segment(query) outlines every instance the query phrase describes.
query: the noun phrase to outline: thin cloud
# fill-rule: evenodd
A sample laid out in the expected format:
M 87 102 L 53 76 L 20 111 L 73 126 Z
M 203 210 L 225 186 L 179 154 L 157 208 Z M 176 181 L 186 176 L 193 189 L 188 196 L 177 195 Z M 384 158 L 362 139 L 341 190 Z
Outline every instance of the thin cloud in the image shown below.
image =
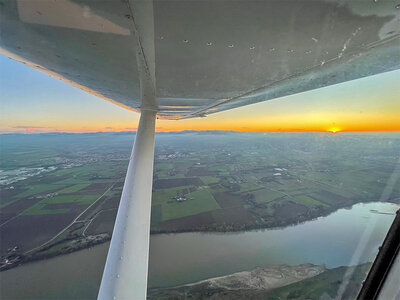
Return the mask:
M 20 125 L 22 126 L 15 126 L 11 128 L 20 129 L 49 129 L 54 127 L 49 127 L 33 126 L 24 126 Z
M 14 129 L 22 129 L 29 133 L 38 132 L 48 131 L 49 129 L 53 129 L 54 131 L 54 127 L 50 127 L 36 126 L 32 126 L 21 125 L 12 127 Z

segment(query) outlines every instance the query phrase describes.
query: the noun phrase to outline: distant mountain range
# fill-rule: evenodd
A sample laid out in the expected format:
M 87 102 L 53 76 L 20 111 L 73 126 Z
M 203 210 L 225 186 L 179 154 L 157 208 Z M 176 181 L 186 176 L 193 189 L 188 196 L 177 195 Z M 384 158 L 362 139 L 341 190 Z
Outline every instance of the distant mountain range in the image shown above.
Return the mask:
M 76 133 L 62 132 L 58 132 L 36 133 L 0 133 L 0 135 L 92 135 L 101 134 L 120 135 L 124 135 L 129 134 L 136 133 L 136 131 L 128 131 L 110 132 L 106 132 L 100 131 L 98 132 Z M 182 131 L 178 131 L 160 132 L 156 132 L 157 135 L 172 134 L 191 134 L 195 133 L 200 134 L 222 134 L 237 133 L 241 133 L 243 132 L 233 131 L 211 130 L 198 131 L 194 130 L 184 130 Z
M 247 132 L 243 131 L 223 130 L 185 130 L 181 131 L 156 132 L 156 135 L 163 135 L 192 134 L 207 135 L 214 134 L 212 135 L 220 134 L 218 135 L 235 134 L 300 134 L 313 134 L 332 135 L 332 132 L 315 132 L 311 131 L 297 132 L 257 132 Z M 28 133 L 23 132 L 13 133 L 0 133 L 0 136 L 21 136 L 28 135 L 32 136 L 37 135 L 55 136 L 68 135 L 97 135 L 101 134 L 110 135 L 131 135 L 136 133 L 136 131 L 121 131 L 117 132 L 103 131 L 96 132 L 73 133 L 67 132 L 45 132 L 34 133 L 36 132 Z M 394 134 L 399 134 L 399 131 L 384 131 L 380 132 L 344 132 L 336 133 L 336 135 L 371 135 Z

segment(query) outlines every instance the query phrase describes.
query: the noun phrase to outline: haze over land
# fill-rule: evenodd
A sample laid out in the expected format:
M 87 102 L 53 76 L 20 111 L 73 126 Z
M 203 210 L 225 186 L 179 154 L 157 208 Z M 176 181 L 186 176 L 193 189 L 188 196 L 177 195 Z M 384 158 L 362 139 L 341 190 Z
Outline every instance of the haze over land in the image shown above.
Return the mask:
M 381 200 L 381 194 L 397 165 L 400 139 L 398 134 L 339 134 L 257 134 L 226 132 L 187 132 L 178 134 L 158 134 L 156 140 L 151 229 L 153 233 L 192 231 L 236 231 L 293 225 L 328 214 L 342 207 L 348 207 L 358 202 L 389 201 L 399 203 L 399 188 L 398 184 Z M 1 225 L 3 268 L 8 268 L 20 261 L 50 256 L 75 250 L 108 240 L 111 235 L 126 171 L 130 149 L 134 136 L 130 134 L 97 133 L 99 134 L 84 134 L 3 135 L 0 180 L 2 185 L 1 210 Z
M 313 245 L 311 233 L 318 235 L 313 226 L 323 226 L 331 236 L 339 230 L 338 241 L 344 231 L 351 230 L 337 225 L 337 220 L 358 220 L 351 229 L 353 233 L 365 227 L 364 213 L 368 218 L 379 220 L 379 235 L 374 236 L 360 263 L 371 260 L 394 214 L 397 204 L 375 205 L 377 201 L 400 203 L 400 186 L 394 183 L 399 174 L 399 159 L 400 135 L 395 133 L 376 134 L 322 133 L 246 133 L 215 131 L 187 131 L 176 133 L 157 133 L 156 140 L 151 226 L 152 233 L 159 233 L 152 238 L 152 246 L 177 252 L 196 243 L 199 249 L 211 249 L 215 243 L 214 253 L 207 254 L 207 258 L 184 249 L 177 259 L 200 272 L 189 276 L 178 264 L 171 270 L 166 260 L 173 260 L 173 255 L 164 253 L 157 256 L 153 253 L 150 263 L 150 282 L 159 286 L 169 286 L 192 277 L 192 281 L 209 278 L 211 274 L 228 275 L 232 272 L 245 271 L 259 281 L 258 271 L 252 271 L 258 258 L 267 273 L 274 268 L 268 264 L 276 264 L 275 253 L 287 253 L 278 264 L 290 262 L 297 264 L 313 263 L 323 273 L 296 283 L 290 280 L 282 284 L 282 290 L 269 288 L 232 290 L 197 285 L 183 289 L 177 288 L 154 290 L 154 297 L 184 292 L 203 299 L 205 293 L 221 297 L 251 297 L 306 295 L 304 288 L 310 285 L 316 288 L 309 296 L 316 299 L 327 291 L 333 298 L 336 282 L 348 269 L 330 269 L 345 264 L 353 246 L 349 241 L 346 250 L 330 246 L 321 253 L 318 249 L 308 249 L 300 259 L 292 260 L 294 253 L 307 247 L 291 236 L 303 236 L 308 245 Z M 1 270 L 7 270 L 20 264 L 71 252 L 108 241 L 111 235 L 134 137 L 134 133 L 103 133 L 69 134 L 53 133 L 29 135 L 14 134 L 0 135 L 2 156 L 0 171 L 1 196 L 0 201 Z M 219 247 L 226 244 L 241 250 L 240 256 L 243 260 L 226 250 L 223 257 L 233 259 L 233 269 L 220 260 Z M 161 233 L 184 232 L 218 232 L 218 236 L 206 235 L 196 236 L 192 233 L 164 237 Z M 362 268 L 349 293 L 354 294 L 368 268 Z M 267 247 L 277 236 L 287 236 L 289 244 L 275 242 L 279 249 Z M 212 262 L 220 268 L 205 265 L 202 271 L 196 265 L 203 260 Z M 352 206 L 361 202 L 370 202 L 371 208 Z M 332 258 L 326 271 L 321 265 L 326 263 L 325 254 Z M 237 232 L 250 231 L 239 235 L 221 235 L 221 232 Z M 344 210 L 331 214 L 341 208 L 352 208 L 353 218 Z M 308 251 L 318 257 L 317 261 L 309 260 Z M 253 231 L 261 228 L 281 228 L 271 231 Z M 267 239 L 266 246 L 254 241 Z M 164 272 L 168 273 L 172 281 L 165 279 Z M 215 238 L 222 242 L 221 246 L 216 245 Z M 286 272 L 297 272 L 295 266 Z M 104 264 L 104 257 L 96 263 Z M 328 237 L 318 236 L 319 241 Z

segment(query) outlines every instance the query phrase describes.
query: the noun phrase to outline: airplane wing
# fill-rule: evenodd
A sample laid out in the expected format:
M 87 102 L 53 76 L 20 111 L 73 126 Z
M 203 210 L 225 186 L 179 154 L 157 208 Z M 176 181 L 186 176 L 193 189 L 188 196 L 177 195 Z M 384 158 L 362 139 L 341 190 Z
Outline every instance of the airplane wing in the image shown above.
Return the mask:
M 152 1 L 151 15 L 141 14 L 147 20 L 134 22 L 131 0 L 56 0 L 10 0 L 1 2 L 1 53 L 74 85 L 102 98 L 133 110 L 140 110 L 140 73 L 137 56 L 138 48 L 147 47 L 153 52 L 146 60 L 154 66 L 156 106 L 159 118 L 174 119 L 203 116 L 220 111 L 318 88 L 400 68 L 400 10 L 394 1 L 344 1 L 324 0 L 302 1 L 287 0 L 277 1 L 184 0 L 168 1 Z M 134 34 L 135 30 L 144 30 L 146 38 L 141 45 L 137 43 Z

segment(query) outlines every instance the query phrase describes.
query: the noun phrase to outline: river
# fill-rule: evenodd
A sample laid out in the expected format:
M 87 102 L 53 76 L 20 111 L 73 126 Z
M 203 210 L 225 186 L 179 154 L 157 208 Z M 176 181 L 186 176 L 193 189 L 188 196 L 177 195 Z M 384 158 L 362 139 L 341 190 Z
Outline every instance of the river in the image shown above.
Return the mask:
M 303 263 L 324 264 L 329 268 L 345 265 L 352 265 L 373 260 L 384 237 L 394 218 L 395 211 L 400 207 L 396 204 L 375 202 L 377 203 L 358 204 L 348 209 L 341 209 L 328 216 L 281 229 L 259 230 L 237 233 L 185 233 L 153 235 L 151 239 L 149 282 L 149 287 L 169 286 L 192 282 L 207 278 L 219 276 L 270 264 L 299 264 Z M 108 242 L 98 246 L 42 261 L 31 263 L 0 273 L 1 299 L 95 299 L 100 281 L 108 246 Z

